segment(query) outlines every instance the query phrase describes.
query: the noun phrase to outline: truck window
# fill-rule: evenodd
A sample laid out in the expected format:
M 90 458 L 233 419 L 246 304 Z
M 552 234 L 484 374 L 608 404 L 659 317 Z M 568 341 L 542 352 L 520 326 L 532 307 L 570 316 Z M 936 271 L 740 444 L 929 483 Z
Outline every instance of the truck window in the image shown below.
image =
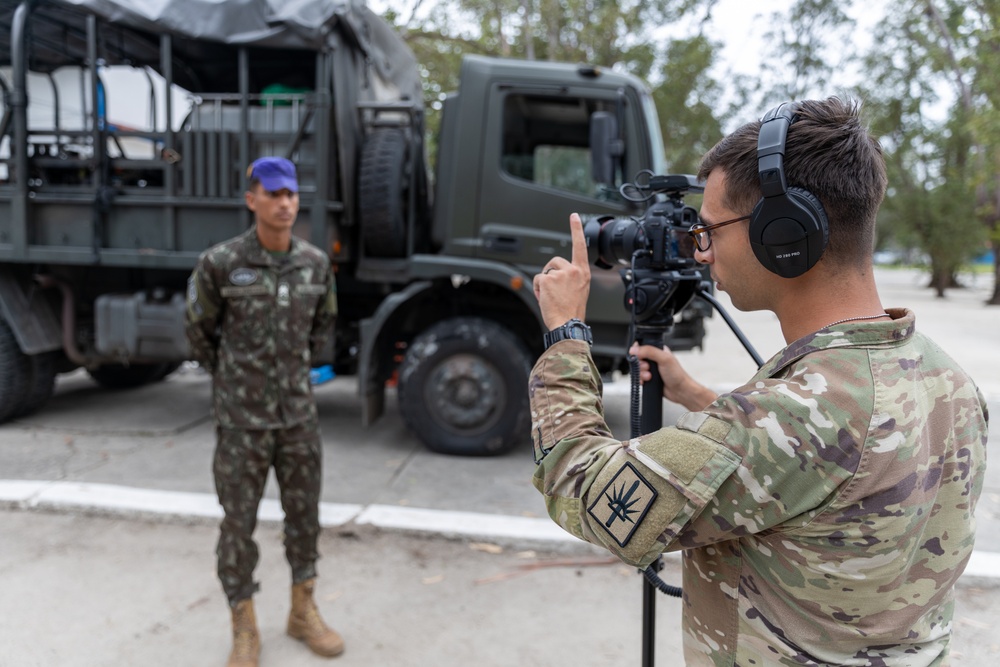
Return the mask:
M 608 194 L 592 178 L 589 139 L 589 123 L 591 114 L 598 110 L 614 111 L 614 101 L 578 97 L 511 94 L 504 101 L 503 139 L 501 169 L 512 177 L 529 181 L 545 187 L 568 191 L 606 200 Z

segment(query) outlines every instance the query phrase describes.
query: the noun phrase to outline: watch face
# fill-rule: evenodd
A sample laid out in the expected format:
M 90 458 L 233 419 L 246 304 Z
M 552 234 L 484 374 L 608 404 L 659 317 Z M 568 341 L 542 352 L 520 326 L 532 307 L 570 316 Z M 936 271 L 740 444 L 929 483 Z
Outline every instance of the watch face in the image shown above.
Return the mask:
M 592 336 L 589 326 L 579 320 L 572 320 L 548 332 L 544 336 L 546 347 L 550 346 L 556 342 L 567 339 L 582 340 L 592 344 Z

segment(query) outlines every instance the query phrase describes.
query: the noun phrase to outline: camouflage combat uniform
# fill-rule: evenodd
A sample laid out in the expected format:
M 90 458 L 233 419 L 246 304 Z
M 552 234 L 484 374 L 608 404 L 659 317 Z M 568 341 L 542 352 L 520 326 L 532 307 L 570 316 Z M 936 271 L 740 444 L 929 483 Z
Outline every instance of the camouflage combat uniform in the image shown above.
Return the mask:
M 560 341 L 541 356 L 532 372 L 530 387 L 536 467 L 534 485 L 544 494 L 551 517 L 571 534 L 609 549 L 625 561 L 644 568 L 662 551 L 683 551 L 684 648 L 687 665 L 947 665 L 954 605 L 953 587 L 973 551 L 974 511 L 984 480 L 988 417 L 984 399 L 970 378 L 937 346 L 916 331 L 913 312 L 893 308 L 891 322 L 841 324 L 801 338 L 776 355 L 746 385 L 720 397 L 703 411 L 684 414 L 675 426 L 623 443 L 613 438 L 602 415 L 601 382 L 583 341 Z
M 315 577 L 316 544 L 319 531 L 318 510 L 321 482 L 321 446 L 316 409 L 309 380 L 312 359 L 329 339 L 337 311 L 335 282 L 328 258 L 316 247 L 294 237 L 289 253 L 275 257 L 261 246 L 254 227 L 248 232 L 203 252 L 189 281 L 187 332 L 193 355 L 213 376 L 213 410 L 217 427 L 217 443 L 213 466 L 216 488 L 225 513 L 217 549 L 219 577 L 231 604 L 251 596 L 258 589 L 252 578 L 259 554 L 252 535 L 269 468 L 274 466 L 285 517 L 285 549 L 295 583 Z

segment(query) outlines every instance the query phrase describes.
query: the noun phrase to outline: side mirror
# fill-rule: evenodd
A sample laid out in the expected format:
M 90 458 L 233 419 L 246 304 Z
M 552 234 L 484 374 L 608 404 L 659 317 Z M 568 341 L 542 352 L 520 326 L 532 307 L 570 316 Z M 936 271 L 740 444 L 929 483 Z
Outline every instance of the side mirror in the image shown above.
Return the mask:
M 606 111 L 596 111 L 590 117 L 589 137 L 591 153 L 591 168 L 593 180 L 600 185 L 614 186 L 616 169 L 624 153 L 624 143 L 619 136 L 617 119 L 615 115 Z

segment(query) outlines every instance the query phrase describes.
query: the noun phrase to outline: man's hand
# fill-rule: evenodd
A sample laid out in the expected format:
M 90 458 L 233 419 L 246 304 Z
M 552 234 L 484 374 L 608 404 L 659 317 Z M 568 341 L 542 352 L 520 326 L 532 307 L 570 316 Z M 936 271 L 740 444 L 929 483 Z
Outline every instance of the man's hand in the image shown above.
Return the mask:
M 669 349 L 646 345 L 641 346 L 634 343 L 629 351 L 630 355 L 637 356 L 640 360 L 640 382 L 652 380 L 652 372 L 649 361 L 656 363 L 657 369 L 663 382 L 663 394 L 666 399 L 683 406 L 692 411 L 702 410 L 717 399 L 717 394 L 694 380 L 683 368 L 675 356 Z
M 533 286 L 535 295 L 538 300 L 544 322 L 550 331 L 573 319 L 585 320 L 586 307 L 590 286 L 590 269 L 582 222 L 579 216 L 575 213 L 570 216 L 570 225 L 572 240 L 572 249 L 571 262 L 561 257 L 554 257 L 546 264 L 542 272 L 534 277 Z

